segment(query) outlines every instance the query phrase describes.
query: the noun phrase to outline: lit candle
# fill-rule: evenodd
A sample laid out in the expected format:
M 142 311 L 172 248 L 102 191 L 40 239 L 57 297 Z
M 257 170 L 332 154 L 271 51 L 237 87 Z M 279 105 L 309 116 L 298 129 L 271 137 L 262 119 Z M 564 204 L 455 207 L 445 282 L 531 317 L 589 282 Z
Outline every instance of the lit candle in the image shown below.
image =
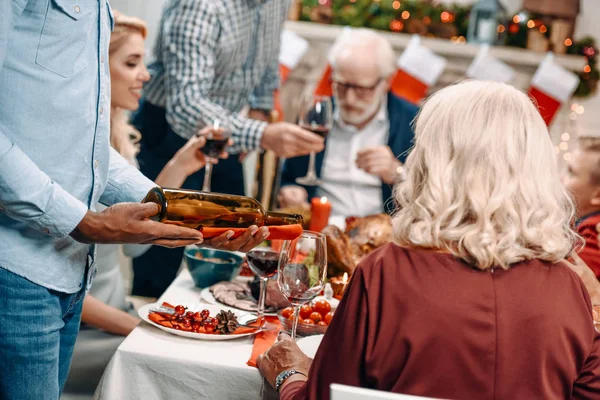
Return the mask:
M 318 198 L 316 197 L 311 199 L 311 220 L 309 228 L 312 231 L 320 232 L 324 227 L 328 225 L 328 222 L 331 211 L 331 203 L 324 197 Z
M 345 271 L 342 280 L 343 287 L 342 291 L 342 295 L 344 293 L 348 282 L 348 273 L 346 272 Z

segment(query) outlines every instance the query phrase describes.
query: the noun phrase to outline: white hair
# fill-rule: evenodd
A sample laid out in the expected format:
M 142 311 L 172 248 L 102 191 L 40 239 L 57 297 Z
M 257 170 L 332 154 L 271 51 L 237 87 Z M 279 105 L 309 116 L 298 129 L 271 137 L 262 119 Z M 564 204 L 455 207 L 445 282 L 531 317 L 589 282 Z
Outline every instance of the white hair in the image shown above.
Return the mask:
M 559 262 L 566 257 L 580 238 L 571 228 L 570 224 L 574 215 L 574 204 L 560 180 L 553 147 L 545 124 L 534 104 L 524 93 L 506 84 L 482 81 L 468 81 L 444 89 L 436 93 L 425 103 L 416 121 L 415 145 L 406 162 L 407 179 L 396 187 L 394 195 L 399 210 L 393 217 L 394 239 L 399 245 L 433 249 L 448 252 L 482 269 L 498 266 L 507 269 L 511 264 L 532 259 Z
M 395 62 L 395 56 L 392 48 L 390 44 L 384 37 L 372 30 L 364 28 L 345 28 L 336 40 L 329 54 L 329 62 L 334 69 L 339 58 L 350 55 L 361 58 L 366 57 L 375 57 L 380 71 L 381 77 L 386 78 L 390 76 L 396 71 Z

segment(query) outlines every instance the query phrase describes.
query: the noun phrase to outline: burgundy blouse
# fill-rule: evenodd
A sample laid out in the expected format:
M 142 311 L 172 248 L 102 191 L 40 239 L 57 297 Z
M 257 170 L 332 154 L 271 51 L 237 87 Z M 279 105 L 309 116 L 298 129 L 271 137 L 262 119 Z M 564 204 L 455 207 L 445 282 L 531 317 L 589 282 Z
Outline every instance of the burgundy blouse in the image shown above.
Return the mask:
M 511 399 L 600 399 L 600 336 L 594 330 L 589 297 L 579 277 L 564 264 L 551 264 L 535 260 L 514 265 L 508 270 L 499 269 L 483 271 L 471 267 L 450 255 L 423 250 L 405 249 L 389 243 L 366 257 L 356 271 L 316 354 L 307 382 L 292 382 L 281 390 L 281 399 L 330 399 L 330 383 L 337 383 L 399 393 L 449 399 Z

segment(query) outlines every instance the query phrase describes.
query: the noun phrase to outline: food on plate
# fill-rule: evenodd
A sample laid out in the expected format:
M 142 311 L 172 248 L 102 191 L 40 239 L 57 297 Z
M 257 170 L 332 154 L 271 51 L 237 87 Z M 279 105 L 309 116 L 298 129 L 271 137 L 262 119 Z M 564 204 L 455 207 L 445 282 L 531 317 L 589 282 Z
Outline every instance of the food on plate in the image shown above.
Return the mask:
M 328 312 L 324 317 L 323 321 L 328 325 L 329 325 L 333 317 L 334 313 L 332 312 Z
M 329 302 L 325 300 L 318 300 L 313 307 L 313 310 L 318 313 L 324 316 L 325 315 L 331 311 L 331 306 Z
M 323 316 L 318 312 L 312 312 L 309 317 L 309 319 L 316 323 L 320 322 L 323 318 Z
M 306 304 L 300 307 L 300 317 L 303 319 L 308 319 L 313 311 L 312 305 Z
M 187 308 L 182 305 L 173 306 L 165 302 L 161 305 L 165 308 L 175 310 L 172 312 L 163 312 L 153 311 L 149 313 L 148 318 L 152 321 L 160 325 L 168 328 L 190 332 L 210 334 L 235 334 L 239 327 L 239 323 L 235 314 L 228 310 L 222 310 L 212 318 L 210 312 L 206 309 L 199 312 L 187 311 Z
M 327 238 L 328 272 L 328 276 L 336 276 L 341 275 L 346 271 L 350 276 L 362 258 L 377 248 L 390 241 L 392 236 L 392 231 L 391 218 L 386 214 L 379 214 L 360 218 L 348 218 L 346 222 L 346 228 L 344 232 L 336 226 L 330 225 L 324 228 L 322 232 Z
M 300 309 L 299 324 L 303 324 L 325 326 L 329 325 L 334 313 L 331 310 L 331 305 L 325 300 L 320 300 L 313 303 L 303 305 Z M 283 320 L 294 321 L 293 307 L 288 307 L 278 312 L 283 323 Z
M 285 318 L 289 318 L 293 313 L 293 308 L 291 307 L 286 307 L 286 308 L 282 310 L 282 316 Z

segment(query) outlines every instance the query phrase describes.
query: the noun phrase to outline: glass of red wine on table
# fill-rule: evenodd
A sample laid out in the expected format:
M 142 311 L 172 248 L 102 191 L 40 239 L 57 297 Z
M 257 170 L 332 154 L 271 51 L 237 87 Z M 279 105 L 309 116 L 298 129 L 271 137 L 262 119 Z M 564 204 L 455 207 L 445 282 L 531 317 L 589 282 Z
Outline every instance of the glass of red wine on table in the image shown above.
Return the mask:
M 333 111 L 331 98 L 326 96 L 315 96 L 307 97 L 301 104 L 298 117 L 298 122 L 299 126 L 320 136 L 325 138 L 331 129 L 333 122 Z M 296 183 L 307 186 L 316 186 L 321 183 L 316 174 L 315 162 L 316 154 L 312 151 L 310 155 L 307 175 L 296 179 Z
M 265 305 L 267 293 L 267 284 L 269 279 L 277 274 L 278 270 L 278 264 L 281 253 L 272 247 L 256 247 L 246 254 L 248 265 L 255 275 L 259 277 L 260 281 L 260 291 L 257 310 L 257 320 L 260 327 L 266 327 L 265 314 Z
M 292 303 L 294 310 L 293 322 L 291 336 L 295 339 L 301 305 L 308 303 L 316 297 L 324 288 L 327 270 L 326 238 L 324 234 L 305 230 L 298 238 L 291 241 L 285 241 L 281 253 L 278 266 L 278 285 L 282 294 Z
M 207 192 L 211 192 L 211 181 L 213 165 L 220 155 L 225 151 L 231 136 L 231 130 L 224 128 L 219 120 L 214 120 L 212 128 L 205 136 L 206 140 L 205 146 L 200 150 L 205 154 L 206 158 L 205 173 L 202 191 Z

